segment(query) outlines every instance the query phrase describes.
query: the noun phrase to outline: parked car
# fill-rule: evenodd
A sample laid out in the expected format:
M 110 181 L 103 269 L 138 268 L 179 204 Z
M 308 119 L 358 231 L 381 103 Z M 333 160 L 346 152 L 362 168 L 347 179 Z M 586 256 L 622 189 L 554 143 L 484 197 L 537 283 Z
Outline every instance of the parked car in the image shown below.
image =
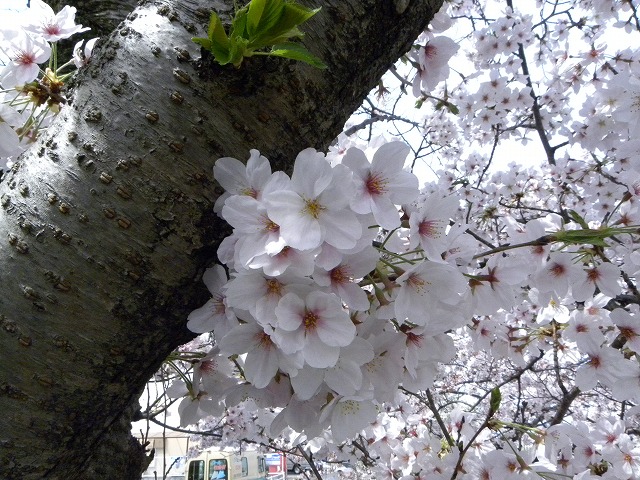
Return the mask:
M 303 466 L 299 463 L 295 462 L 291 459 L 287 459 L 287 473 L 292 474 L 301 474 L 304 470 Z

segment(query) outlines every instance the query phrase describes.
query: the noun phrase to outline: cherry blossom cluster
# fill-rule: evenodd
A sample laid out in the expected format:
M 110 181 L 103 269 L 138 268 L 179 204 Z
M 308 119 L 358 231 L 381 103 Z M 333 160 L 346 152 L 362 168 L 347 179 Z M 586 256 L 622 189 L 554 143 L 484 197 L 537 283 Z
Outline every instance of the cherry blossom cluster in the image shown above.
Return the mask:
M 327 156 L 308 149 L 299 154 L 292 177 L 272 170 L 256 150 L 245 165 L 233 159 L 220 159 L 213 173 L 227 192 L 216 208 L 235 230 L 219 249 L 219 258 L 228 267 L 215 266 L 203 276 L 214 298 L 189 317 L 189 326 L 197 333 L 212 331 L 217 345 L 169 390 L 180 402 L 183 426 L 213 413 L 227 443 L 249 438 L 266 443 L 284 440 L 298 446 L 303 439 L 316 456 L 351 455 L 369 467 L 376 478 L 515 478 L 521 476 L 630 479 L 639 476 L 640 456 L 637 445 L 640 368 L 638 363 L 639 313 L 635 282 L 640 266 L 638 251 L 638 157 L 635 88 L 639 62 L 637 52 L 629 48 L 607 57 L 598 21 L 631 30 L 636 7 L 623 1 L 616 9 L 607 2 L 576 2 L 572 8 L 585 12 L 582 30 L 550 2 L 539 2 L 544 21 L 510 9 L 489 14 L 476 3 L 461 0 L 449 3 L 449 14 L 460 23 L 474 18 L 470 60 L 476 70 L 457 86 L 452 83 L 450 58 L 462 43 L 438 35 L 452 23 L 442 13 L 407 58 L 415 70 L 406 77 L 421 105 L 423 133 L 442 164 L 435 179 L 417 193 L 417 182 L 401 171 L 407 152 L 399 141 L 363 142 L 343 135 Z M 500 141 L 514 139 L 524 144 L 540 136 L 549 143 L 546 162 L 511 163 L 507 172 L 488 170 Z M 501 384 L 502 403 L 496 411 L 488 400 L 493 386 Z M 535 77 L 532 68 L 550 64 L 549 73 Z M 587 99 L 573 105 L 567 98 Z M 383 163 L 393 170 L 378 171 Z
M 559 342 L 576 353 L 562 361 L 576 369 L 575 386 L 587 391 L 599 383 L 611 389 L 619 400 L 640 398 L 639 364 L 611 345 L 621 333 L 631 340 L 627 347 L 635 349 L 637 308 L 606 310 L 602 307 L 622 292 L 621 267 L 585 251 L 583 244 L 598 244 L 613 236 L 631 236 L 638 228 L 572 229 L 558 217 L 506 224 L 509 249 L 482 247 L 462 221 L 461 196 L 418 193 L 416 178 L 401 169 L 409 149 L 401 142 L 388 142 L 379 147 L 368 161 L 365 151 L 354 146 L 330 159 L 310 148 L 297 157 L 291 178 L 281 172 L 272 173 L 268 161 L 254 150 L 246 165 L 227 157 L 216 162 L 215 175 L 228 194 L 220 198 L 217 209 L 234 228 L 234 234 L 223 242 L 218 255 L 231 271 L 230 280 L 221 265 L 208 269 L 203 278 L 213 297 L 207 304 L 190 315 L 188 325 L 195 333 L 214 332 L 217 345 L 194 368 L 193 379 L 174 383 L 169 393 L 175 397 L 186 395 L 180 406 L 184 426 L 250 399 L 257 405 L 283 408 L 249 428 L 256 435 L 274 436 L 288 427 L 311 438 L 326 437 L 329 426 L 333 443 L 348 439 L 374 421 L 381 405 L 397 402 L 398 387 L 413 393 L 432 387 L 438 365 L 455 357 L 454 337 L 469 332 L 473 348 L 523 364 L 542 351 L 551 351 Z M 241 384 L 234 384 L 229 357 L 242 371 Z M 581 311 L 562 306 L 575 301 L 585 305 Z M 247 433 L 246 425 L 230 431 Z
M 437 363 L 449 357 L 453 345 L 445 334 L 454 320 L 461 325 L 465 320 L 460 307 L 468 287 L 463 275 L 445 262 L 405 260 L 399 253 L 394 258 L 377 240 L 380 226 L 388 231 L 402 227 L 397 205 L 412 202 L 418 195 L 418 178 L 403 170 L 409 147 L 400 142 L 389 142 L 376 150 L 370 162 L 362 149 L 351 148 L 333 168 L 324 155 L 310 148 L 298 154 L 291 178 L 281 172 L 272 173 L 268 160 L 254 150 L 246 166 L 232 157 L 220 159 L 214 168 L 215 177 L 230 195 L 219 199 L 220 214 L 234 227 L 234 234 L 222 243 L 218 255 L 233 272 L 229 282 L 221 265 L 206 271 L 204 280 L 214 296 L 208 304 L 190 315 L 188 327 L 197 333 L 214 332 L 221 356 L 244 356 L 243 377 L 256 389 L 291 391 L 278 421 L 285 427 L 298 417 L 294 429 L 319 433 L 329 424 L 337 441 L 344 440 L 375 419 L 374 400 L 378 402 L 393 396 L 397 385 L 389 385 L 388 375 L 404 377 L 401 383 L 412 390 L 428 387 Z M 448 221 L 445 215 L 456 206 L 454 199 L 438 216 L 418 221 L 418 208 L 411 227 L 417 234 L 421 222 L 425 237 L 434 239 L 428 250 L 437 252 Z M 314 402 L 315 415 L 299 416 L 299 409 L 311 409 Z M 439 312 L 446 311 L 449 320 L 438 322 Z M 190 399 L 198 398 L 198 391 L 193 390 Z
M 12 163 L 51 121 L 52 116 L 58 113 L 65 101 L 65 82 L 73 72 L 69 71 L 69 67 L 81 68 L 88 61 L 97 38 L 76 44 L 73 58 L 65 64 L 58 66 L 56 42 L 89 29 L 75 23 L 76 7 L 66 6 L 56 14 L 43 0 L 31 0 L 29 9 L 16 15 L 3 14 L 3 21 L 0 25 L 0 66 L 0 88 L 0 168 L 10 167 Z

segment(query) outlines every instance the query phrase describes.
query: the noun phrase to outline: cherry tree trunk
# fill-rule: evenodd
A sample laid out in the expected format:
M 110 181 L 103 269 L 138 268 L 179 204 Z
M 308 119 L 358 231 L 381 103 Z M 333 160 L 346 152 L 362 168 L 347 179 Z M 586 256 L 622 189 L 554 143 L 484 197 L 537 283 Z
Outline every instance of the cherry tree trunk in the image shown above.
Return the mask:
M 185 327 L 187 315 L 209 298 L 200 280 L 203 270 L 215 261 L 215 248 L 228 229 L 211 211 L 219 190 L 212 177 L 212 165 L 221 155 L 247 159 L 251 148 L 260 149 L 277 169 L 290 170 L 297 152 L 309 146 L 325 149 L 382 74 L 411 45 L 443 0 L 351 0 L 303 1 L 310 6 L 322 6 L 321 12 L 303 26 L 305 45 L 330 66 L 323 72 L 298 62 L 260 57 L 247 59 L 239 69 L 218 66 L 191 41 L 192 36 L 205 36 L 210 11 L 230 12 L 232 1 L 209 0 L 143 1 L 109 37 L 102 40 L 90 65 L 79 74 L 71 100 L 47 134 L 6 174 L 0 186 L 0 273 L 3 287 L 0 302 L 0 479 L 137 479 L 144 468 L 144 451 L 129 434 L 131 420 L 138 408 L 137 400 L 146 382 L 172 350 L 192 337 Z

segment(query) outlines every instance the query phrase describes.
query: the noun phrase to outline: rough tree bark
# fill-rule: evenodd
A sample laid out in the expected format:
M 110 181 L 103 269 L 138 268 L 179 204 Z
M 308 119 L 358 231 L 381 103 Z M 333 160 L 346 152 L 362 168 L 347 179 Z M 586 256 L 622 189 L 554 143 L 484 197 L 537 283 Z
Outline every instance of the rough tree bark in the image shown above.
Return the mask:
M 239 69 L 215 66 L 189 39 L 204 35 L 210 10 L 229 11 L 232 1 L 208 0 L 142 1 L 112 35 L 102 43 L 89 67 L 79 75 L 72 99 L 45 137 L 19 161 L 0 184 L 0 260 L 3 289 L 0 301 L 0 479 L 138 479 L 144 455 L 128 433 L 141 389 L 169 352 L 192 337 L 185 327 L 187 314 L 208 299 L 200 280 L 203 270 L 215 260 L 215 246 L 227 230 L 211 210 L 218 193 L 212 177 L 212 165 L 221 155 L 246 159 L 250 148 L 260 149 L 278 169 L 289 170 L 298 151 L 309 146 L 325 149 L 385 70 L 409 48 L 443 0 L 350 0 L 304 1 L 307 5 L 324 7 L 305 27 L 307 47 L 330 66 L 324 72 L 290 61 L 252 57 Z

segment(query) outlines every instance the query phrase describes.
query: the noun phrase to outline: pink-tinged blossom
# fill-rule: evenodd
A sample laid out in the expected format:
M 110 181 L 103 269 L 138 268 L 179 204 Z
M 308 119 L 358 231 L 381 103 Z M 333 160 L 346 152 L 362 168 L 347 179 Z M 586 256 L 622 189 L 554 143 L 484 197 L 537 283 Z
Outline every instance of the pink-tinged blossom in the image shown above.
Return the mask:
M 223 414 L 224 408 L 220 402 L 212 398 L 204 392 L 197 392 L 193 396 L 189 394 L 182 399 L 178 406 L 178 412 L 180 419 L 180 427 L 184 427 L 197 424 L 200 419 L 213 415 L 218 416 Z M 182 393 L 180 390 L 167 388 L 167 396 L 174 399 L 177 394 Z M 184 395 L 178 395 L 179 398 Z
M 42 37 L 49 42 L 55 42 L 59 40 L 68 38 L 74 34 L 89 30 L 89 28 L 75 23 L 76 8 L 67 5 L 59 12 L 55 14 L 52 8 L 41 0 L 31 0 L 30 9 L 28 12 L 28 19 L 24 27 L 26 31 Z
M 317 253 L 318 249 L 307 250 L 301 251 L 285 245 L 280 251 L 274 254 L 265 253 L 254 258 L 248 265 L 251 268 L 262 268 L 266 275 L 275 276 L 279 276 L 285 273 L 290 274 L 294 274 L 303 277 L 308 276 L 312 274 L 315 266 L 314 260 Z
M 595 427 L 591 433 L 591 437 L 595 443 L 602 445 L 605 451 L 610 451 L 619 441 L 625 437 L 625 422 L 619 418 L 611 417 L 598 417 L 595 422 Z
M 324 422 L 319 421 L 319 412 L 322 406 L 322 396 L 315 397 L 309 400 L 303 401 L 293 395 L 288 403 L 273 420 L 270 426 L 270 433 L 271 437 L 275 437 L 280 434 L 285 427 L 289 427 L 298 432 L 304 432 L 308 438 L 313 438 L 317 436 L 321 436 L 325 427 Z
M 621 287 L 618 282 L 620 275 L 620 269 L 612 263 L 605 262 L 586 269 L 581 277 L 571 285 L 572 294 L 575 301 L 585 301 L 593 296 L 597 287 L 601 292 L 610 297 L 614 297 L 621 293 Z
M 227 306 L 225 291 L 225 285 L 227 281 L 226 273 L 224 269 L 220 264 L 206 270 L 202 279 L 212 295 L 212 298 L 203 306 L 195 310 L 189 314 L 188 319 L 187 328 L 196 333 L 203 333 L 214 331 L 220 337 L 232 328 L 237 322 L 236 316 Z
M 362 233 L 362 228 L 354 213 L 348 209 L 349 199 L 346 192 L 351 192 L 351 172 L 341 164 L 332 168 L 322 154 L 313 149 L 305 149 L 297 156 L 291 180 L 287 189 L 271 193 L 265 196 L 268 216 L 280 226 L 280 233 L 289 246 L 302 250 L 314 249 L 325 241 L 336 248 L 347 249 L 355 246 Z
M 357 215 L 356 219 L 360 222 L 362 229 L 362 234 L 354 247 L 347 249 L 339 249 L 325 242 L 321 245 L 321 249 L 315 258 L 315 265 L 326 270 L 330 270 L 340 264 L 345 255 L 352 255 L 361 252 L 366 249 L 370 249 L 373 243 L 378 236 L 379 230 L 374 219 L 372 214 Z
M 599 381 L 606 385 L 611 385 L 628 370 L 628 365 L 622 353 L 617 350 L 607 346 L 586 350 L 589 359 L 577 369 L 575 379 L 576 386 L 583 391 L 591 390 Z
M 15 159 L 24 150 L 25 146 L 16 132 L 15 128 L 24 125 L 28 119 L 28 115 L 24 112 L 20 112 L 6 103 L 1 103 L 4 98 L 0 98 L 0 137 L 3 141 L 0 141 L 0 169 L 7 167 L 7 160 L 11 158 Z
M 365 311 L 369 309 L 370 303 L 366 293 L 356 282 L 374 269 L 379 256 L 376 250 L 372 246 L 357 254 L 345 256 L 340 264 L 327 271 L 320 268 L 316 268 L 313 278 L 318 285 L 329 288 L 333 293 L 338 295 L 343 301 L 348 306 L 353 310 Z
M 236 381 L 232 379 L 234 367 L 226 356 L 221 355 L 218 347 L 214 347 L 202 358 L 194 362 L 193 378 L 192 382 L 194 387 L 204 391 L 209 395 L 213 397 L 220 398 L 225 390 L 230 386 L 235 385 Z
M 99 38 L 97 37 L 89 40 L 88 41 L 82 40 L 76 43 L 73 50 L 73 60 L 74 64 L 78 69 L 89 64 L 93 51 L 94 47 L 96 43 Z
M 402 323 L 408 321 L 417 325 L 426 325 L 430 322 L 434 306 L 440 303 L 452 306 L 460 302 L 464 293 L 468 290 L 468 286 L 462 274 L 455 268 L 447 264 L 429 261 L 423 261 L 412 267 L 399 277 L 396 282 L 400 287 L 394 303 L 397 320 Z
M 440 194 L 434 193 L 425 199 L 419 206 L 416 211 L 411 212 L 409 220 L 410 236 L 410 247 L 415 248 L 419 245 L 430 259 L 436 261 L 440 260 L 443 253 L 448 249 L 447 232 L 450 220 L 454 215 L 459 205 L 459 199 L 455 196 L 448 196 L 443 198 Z
M 640 353 L 640 318 L 635 311 L 633 315 L 622 308 L 615 308 L 610 314 L 610 318 L 626 341 L 625 344 L 625 348 L 628 348 L 637 353 Z
M 397 390 L 397 386 L 388 381 L 389 378 L 398 378 L 402 375 L 403 365 L 402 353 L 399 349 L 395 348 L 397 341 L 396 335 L 390 332 L 384 332 L 384 333 L 372 336 L 368 339 L 372 345 L 374 350 L 374 355 L 373 359 L 365 364 L 362 369 L 363 377 L 363 388 L 372 387 L 374 398 L 379 401 L 392 401 Z
M 265 254 L 273 255 L 281 251 L 286 244 L 280 235 L 280 227 L 268 217 L 266 209 L 262 204 L 251 196 L 243 195 L 234 195 L 226 199 L 221 213 L 223 217 L 240 235 L 235 247 L 239 264 L 246 268 L 250 268 L 255 257 Z
M 413 93 L 419 99 L 422 95 L 421 90 L 428 92 L 432 92 L 440 81 L 446 80 L 449 74 L 449 68 L 448 63 L 450 59 L 459 49 L 459 45 L 454 41 L 447 37 L 440 36 L 428 40 L 425 46 L 421 46 L 416 50 L 410 51 L 410 58 L 416 62 L 416 67 L 418 72 L 413 82 Z
M 527 269 L 518 259 L 514 260 L 509 258 L 491 257 L 482 271 L 477 273 L 469 282 L 474 301 L 473 313 L 480 315 L 490 315 L 501 309 L 507 310 L 515 306 L 516 292 L 515 287 L 525 280 L 527 273 Z
M 335 366 L 326 369 L 314 368 L 308 366 L 298 371 L 296 375 L 291 377 L 291 383 L 297 397 L 306 401 L 316 395 L 323 382 L 338 395 L 349 396 L 355 395 L 362 385 L 363 376 L 361 366 L 372 360 L 374 355 L 372 346 L 368 341 L 356 336 L 351 344 L 341 348 L 339 359 Z
M 640 366 L 635 360 L 630 362 L 625 362 L 625 367 L 617 380 L 613 384 L 612 389 L 613 397 L 619 401 L 629 400 L 633 401 L 640 398 Z
M 355 395 L 361 388 L 363 379 L 362 366 L 373 360 L 374 356 L 373 347 L 368 341 L 356 336 L 351 344 L 346 347 L 342 347 L 339 359 L 335 366 L 326 370 L 324 379 L 327 386 L 340 395 L 349 396 Z
M 401 382 L 404 388 L 413 392 L 418 392 L 432 387 L 438 368 L 439 363 L 451 361 L 455 356 L 456 351 L 452 338 L 445 334 L 431 336 L 423 335 L 420 327 L 407 332 L 403 348 L 403 354 L 405 370 Z
M 628 128 L 628 133 L 630 138 L 636 138 L 640 132 L 640 80 L 635 76 L 628 73 L 628 71 L 624 71 L 619 74 L 612 77 L 607 84 L 607 89 L 603 92 L 606 96 L 607 103 L 612 107 L 611 116 L 615 122 Z M 615 126 L 611 128 L 615 131 Z
M 347 397 L 336 397 L 333 401 L 326 406 L 320 417 L 320 422 L 329 419 L 333 441 L 337 444 L 341 443 L 350 438 L 352 438 L 375 421 L 377 415 L 377 411 L 376 407 L 371 400 L 358 399 Z
M 418 179 L 414 174 L 403 170 L 404 163 L 410 149 L 408 145 L 398 140 L 384 144 L 378 148 L 370 164 L 363 151 L 355 147 L 349 148 L 341 163 L 351 169 L 356 187 L 355 195 L 351 199 L 350 206 L 355 212 L 360 214 L 373 213 L 376 222 L 383 228 L 390 230 L 400 226 L 399 210 L 394 206 L 412 202 L 418 195 Z
M 509 451 L 499 450 L 494 450 L 489 452 L 481 457 L 482 462 L 482 466 L 478 474 L 478 478 L 485 480 L 515 480 L 520 478 L 524 475 L 523 467 L 528 468 L 524 465 L 524 459 L 521 464 L 514 454 Z
M 507 226 L 507 230 L 512 244 L 516 244 L 534 242 L 547 234 L 546 229 L 557 229 L 555 223 L 556 218 L 535 219 L 528 222 L 524 225 L 515 221 L 510 217 L 506 217 Z M 540 244 L 514 250 L 514 254 L 526 256 L 527 260 L 535 265 L 544 263 L 546 261 L 550 248 L 549 244 Z
M 213 168 L 214 176 L 218 183 L 224 188 L 225 193 L 217 199 L 213 211 L 220 212 L 225 201 L 230 195 L 245 195 L 258 200 L 262 200 L 263 190 L 268 181 L 271 179 L 271 167 L 267 158 L 261 155 L 258 150 L 252 149 L 246 165 L 234 158 L 230 157 L 224 157 L 217 160 Z M 282 172 L 277 172 L 273 175 L 281 176 L 286 179 L 286 175 Z
M 607 455 L 608 458 L 613 468 L 613 472 L 617 478 L 631 479 L 632 478 L 640 478 L 640 446 L 638 446 L 637 442 L 630 438 L 626 438 L 617 444 L 617 448 Z
M 571 313 L 570 318 L 563 333 L 563 337 L 569 340 L 576 342 L 578 348 L 584 351 L 593 351 L 601 346 L 604 342 L 605 338 L 601 328 L 603 323 L 596 317 L 588 315 L 581 311 L 576 310 Z
M 195 363 L 191 382 L 188 386 L 184 381 L 179 380 L 170 385 L 166 392 L 168 397 L 173 398 L 184 397 L 177 408 L 180 418 L 180 427 L 195 424 L 204 417 L 212 415 L 220 415 L 225 411 L 221 402 L 222 392 L 236 383 L 231 377 L 232 373 L 232 366 L 228 359 L 219 355 L 218 349 L 214 348 L 201 359 Z
M 563 297 L 568 293 L 569 287 L 580 279 L 582 271 L 574 262 L 573 254 L 553 252 L 547 261 L 534 276 L 534 281 L 533 285 L 541 292 L 553 292 L 559 297 Z
M 258 270 L 241 271 L 228 283 L 228 303 L 231 307 L 249 311 L 262 326 L 270 325 L 275 326 L 277 322 L 274 311 L 280 300 L 288 293 L 306 293 L 308 287 L 304 284 L 310 283 L 309 279 L 300 278 L 289 274 L 281 275 L 277 278 L 266 275 Z
M 40 71 L 39 64 L 46 62 L 49 58 L 51 54 L 51 48 L 47 42 L 41 38 L 34 38 L 30 36 L 23 31 L 10 32 L 4 31 L 5 36 L 9 35 L 5 46 L 7 55 L 9 60 L 0 73 L 0 83 L 5 88 L 9 88 L 28 83 L 36 79 Z
M 0 123 L 0 138 L 2 138 L 2 142 L 0 142 L 0 169 L 4 169 L 6 166 L 6 160 L 10 157 L 18 156 L 21 153 L 22 149 L 20 145 L 20 139 L 14 129 L 6 123 Z
M 245 378 L 258 389 L 267 387 L 278 370 L 291 375 L 296 375 L 298 370 L 303 364 L 302 355 L 296 354 L 284 355 L 271 340 L 272 328 L 262 326 L 252 321 L 235 327 L 220 340 L 220 347 L 221 353 L 229 355 L 246 353 L 244 368 Z
M 355 327 L 349 316 L 344 310 L 338 297 L 334 295 L 318 291 L 312 291 L 302 297 L 294 293 L 288 293 L 280 300 L 275 310 L 277 325 L 272 339 L 287 355 L 301 350 L 306 363 L 312 367 L 319 368 L 333 367 L 337 363 L 341 347 L 345 347 L 353 341 L 355 334 Z

